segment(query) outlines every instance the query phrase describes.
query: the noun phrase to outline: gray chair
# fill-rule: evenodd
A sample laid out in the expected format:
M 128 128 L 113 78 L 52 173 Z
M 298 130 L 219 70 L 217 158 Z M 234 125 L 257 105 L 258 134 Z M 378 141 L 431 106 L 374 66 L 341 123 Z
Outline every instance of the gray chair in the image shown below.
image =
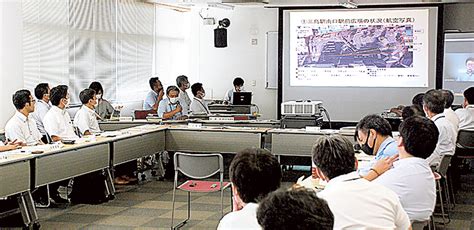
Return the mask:
M 452 156 L 450 155 L 444 155 L 442 158 L 440 163 L 436 169 L 434 173 L 438 195 L 440 202 L 441 213 L 443 221 L 444 226 L 445 225 L 450 222 L 449 211 L 451 209 L 450 194 L 450 189 L 448 183 L 448 173 L 447 175 L 448 170 L 451 160 Z M 444 201 L 445 200 L 447 205 L 447 210 L 445 210 Z M 443 192 L 444 190 L 444 195 L 445 199 L 444 200 L 443 197 Z M 448 222 L 446 222 L 446 217 L 448 218 Z M 441 181 L 445 182 L 442 185 Z
M 175 229 L 183 226 L 190 218 L 190 209 L 191 211 L 190 196 L 190 192 L 221 192 L 221 215 L 223 215 L 223 193 L 225 189 L 230 187 L 230 182 L 224 182 L 224 164 L 222 155 L 217 153 L 207 154 L 191 154 L 176 152 L 174 156 L 174 166 L 175 174 L 173 191 L 172 212 L 171 229 Z M 187 197 L 187 218 L 174 226 L 174 214 L 175 208 L 176 188 L 187 192 L 188 196 Z M 178 186 L 178 176 L 180 173 L 195 180 L 188 180 Z M 221 175 L 219 181 L 208 181 L 202 180 L 213 176 L 218 173 Z

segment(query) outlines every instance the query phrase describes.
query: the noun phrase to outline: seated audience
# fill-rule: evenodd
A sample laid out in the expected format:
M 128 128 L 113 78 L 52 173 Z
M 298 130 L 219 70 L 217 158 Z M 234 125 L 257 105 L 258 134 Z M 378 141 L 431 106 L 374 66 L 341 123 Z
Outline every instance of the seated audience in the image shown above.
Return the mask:
M 225 95 L 224 97 L 224 101 L 231 104 L 233 103 L 233 93 L 236 92 L 243 92 L 244 90 L 243 91 L 244 80 L 240 77 L 236 77 L 233 81 L 233 88 L 228 90 Z
M 193 100 L 192 100 L 190 108 L 190 112 L 193 114 L 210 114 L 210 113 L 207 102 L 204 99 L 205 95 L 205 91 L 202 85 L 202 83 L 196 83 L 191 86 L 191 90 L 194 96 Z
M 188 109 L 190 108 L 191 100 L 186 90 L 190 88 L 190 84 L 187 77 L 185 75 L 181 75 L 176 78 L 176 83 L 179 89 L 179 98 L 183 100 L 188 108 Z
M 46 83 L 40 83 L 35 87 L 35 91 L 34 92 L 35 96 L 38 100 L 35 106 L 35 110 L 32 114 L 32 116 L 35 120 L 38 129 L 42 136 L 42 140 L 44 143 L 48 143 L 47 134 L 44 128 L 43 121 L 44 117 L 51 107 L 50 98 L 50 88 L 48 84 Z
M 356 160 L 354 150 L 350 141 L 346 138 L 339 135 L 333 135 L 329 136 L 322 136 L 316 142 L 312 149 L 313 163 L 317 166 L 316 171 L 320 178 L 328 182 L 324 190 L 318 193 L 318 196 L 326 200 L 330 208 L 334 215 L 334 229 L 344 229 L 348 228 L 357 229 L 407 229 L 411 226 L 409 219 L 402 207 L 398 197 L 393 191 L 381 185 L 369 181 L 360 177 L 356 171 Z M 371 171 L 381 172 L 377 163 Z
M 102 120 L 107 119 L 109 119 L 117 113 L 118 116 L 120 112 L 121 111 L 116 111 L 114 108 L 108 100 L 104 99 L 104 90 L 100 82 L 93 82 L 89 85 L 89 89 L 93 89 L 96 93 L 96 98 L 98 99 L 98 103 L 96 107 L 95 106 L 95 111 L 98 115 L 99 117 L 98 118 Z
M 454 95 L 452 91 L 443 89 L 441 91 L 443 95 L 445 102 L 444 112 L 443 112 L 446 117 L 447 120 L 452 124 L 456 131 L 458 130 L 459 124 L 459 119 L 451 107 L 454 101 Z
M 424 117 L 425 115 L 421 107 L 419 107 L 415 105 L 411 105 L 411 106 L 404 107 L 402 113 L 402 120 L 404 120 L 408 118 L 408 117 L 415 116 L 422 116 Z
M 160 101 L 158 109 L 158 116 L 164 119 L 176 120 L 179 119 L 185 119 L 188 113 L 187 108 L 186 106 L 181 106 L 186 104 L 185 103 L 182 99 L 179 98 L 179 89 L 175 86 L 169 86 L 166 90 L 166 96 L 168 97 Z
M 437 127 L 439 132 L 438 142 L 436 147 L 433 153 L 426 159 L 431 167 L 436 167 L 440 164 L 441 160 L 444 155 L 454 155 L 457 132 L 451 123 L 446 118 L 444 114 L 444 109 L 445 101 L 442 92 L 438 90 L 433 89 L 428 91 L 423 98 L 423 108 L 427 117 L 433 121 Z
M 230 179 L 232 183 L 233 203 L 234 210 L 222 218 L 217 229 L 261 229 L 257 221 L 257 213 L 258 203 L 271 192 L 277 190 L 280 186 L 282 174 L 280 166 L 277 159 L 266 150 L 260 149 L 253 148 L 243 150 L 236 155 L 231 163 L 229 170 Z
M 302 188 L 299 189 L 281 190 L 271 193 L 261 201 L 257 213 L 258 222 L 264 230 L 271 230 L 275 229 L 286 230 L 298 230 L 315 229 L 328 230 L 333 229 L 334 221 L 334 217 L 326 201 L 319 198 L 313 190 L 309 190 Z
M 402 206 L 407 213 L 411 221 L 420 221 L 429 220 L 435 207 L 436 199 L 436 192 L 434 176 L 430 167 L 425 159 L 430 156 L 436 146 L 438 139 L 438 130 L 434 122 L 424 117 L 414 116 L 403 121 L 399 127 L 400 136 L 397 142 L 399 153 L 399 160 L 393 163 L 393 168 L 380 175 L 374 182 L 383 185 L 396 193 L 400 199 Z
M 157 111 L 160 103 L 162 101 L 164 94 L 164 92 L 162 84 L 158 77 L 153 77 L 149 79 L 149 83 L 151 90 L 146 96 L 143 106 L 143 110 L 152 110 Z
M 392 137 L 392 132 L 390 123 L 385 119 L 378 115 L 368 115 L 359 121 L 356 127 L 356 138 L 363 152 L 369 155 L 375 155 L 375 158 L 365 167 L 359 169 L 359 174 L 365 176 L 369 172 L 371 167 L 379 160 L 384 158 L 393 156 L 398 153 L 396 141 Z
M 42 136 L 38 129 L 35 120 L 29 115 L 35 111 L 35 106 L 36 102 L 29 91 L 24 89 L 16 91 L 12 98 L 13 103 L 16 109 L 17 110 L 12 118 L 6 123 L 5 130 L 5 135 L 8 140 L 21 142 L 29 146 L 40 144 L 44 144 L 41 140 Z
M 469 87 L 471 88 L 466 89 L 463 94 L 464 95 L 463 108 L 455 111 L 456 114 L 459 119 L 459 129 L 474 129 L 474 87 Z
M 83 105 L 81 107 L 75 115 L 74 120 L 74 125 L 78 128 L 81 135 L 90 135 L 94 133 L 99 133 L 100 131 L 99 125 L 97 119 L 96 113 L 95 113 L 94 109 L 97 105 L 97 100 L 95 91 L 92 89 L 85 89 L 80 92 L 79 99 Z
M 64 85 L 60 85 L 51 89 L 51 99 L 52 107 L 45 116 L 43 121 L 45 129 L 50 136 L 53 142 L 59 141 L 63 139 L 77 139 L 78 137 L 75 133 L 70 116 L 66 109 L 69 105 L 70 101 L 68 90 L 68 86 Z

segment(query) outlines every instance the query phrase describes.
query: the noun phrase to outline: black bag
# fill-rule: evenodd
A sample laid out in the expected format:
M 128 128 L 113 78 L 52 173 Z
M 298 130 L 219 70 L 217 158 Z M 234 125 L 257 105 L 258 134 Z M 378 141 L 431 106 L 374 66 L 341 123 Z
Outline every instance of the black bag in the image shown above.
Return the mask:
M 74 178 L 74 182 L 72 187 L 72 191 L 70 195 L 72 203 L 91 204 L 99 204 L 107 201 L 108 197 L 106 193 L 106 178 L 102 171 L 98 171 Z

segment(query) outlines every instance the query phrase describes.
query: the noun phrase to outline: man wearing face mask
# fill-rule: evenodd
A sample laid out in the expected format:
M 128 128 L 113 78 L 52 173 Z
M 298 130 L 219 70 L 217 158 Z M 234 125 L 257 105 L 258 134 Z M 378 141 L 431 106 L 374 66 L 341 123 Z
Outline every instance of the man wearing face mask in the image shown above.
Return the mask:
M 457 131 L 451 123 L 444 115 L 444 108 L 445 102 L 442 91 L 433 89 L 426 92 L 423 98 L 423 109 L 428 118 L 430 118 L 435 124 L 438 129 L 439 133 L 438 140 L 436 147 L 433 153 L 426 159 L 430 166 L 435 167 L 439 166 L 441 160 L 444 155 L 454 155 L 456 141 Z
M 193 100 L 192 100 L 190 109 L 192 114 L 210 114 L 210 113 L 207 102 L 204 99 L 205 95 L 205 91 L 202 85 L 202 83 L 196 83 L 191 86 L 191 90 L 194 96 Z
M 397 144 L 393 138 L 390 124 L 387 120 L 378 115 L 368 115 L 359 121 L 356 127 L 356 139 L 360 146 L 361 150 L 365 153 L 369 155 L 375 155 L 375 157 L 366 167 L 358 169 L 361 176 L 365 176 L 370 171 L 373 166 L 378 160 L 396 155 L 398 153 Z
M 89 135 L 100 132 L 99 125 L 97 119 L 97 115 L 93 109 L 98 105 L 95 91 L 92 89 L 85 89 L 80 93 L 79 97 L 83 105 L 81 107 L 74 117 L 74 126 L 78 127 L 79 130 L 82 135 Z
M 157 77 L 153 77 L 149 79 L 149 83 L 151 90 L 147 95 L 144 101 L 143 108 L 145 110 L 152 110 L 157 111 L 158 108 L 160 103 L 163 98 L 164 95 L 163 88 L 161 81 Z
M 68 90 L 68 86 L 64 85 L 60 85 L 51 89 L 51 99 L 52 107 L 45 116 L 43 121 L 46 132 L 49 134 L 53 142 L 59 141 L 63 139 L 77 139 L 69 114 L 65 109 L 69 106 L 70 100 Z
M 191 100 L 186 91 L 186 90 L 190 88 L 190 84 L 187 77 L 185 75 L 181 75 L 176 78 L 176 83 L 179 89 L 179 98 L 183 100 L 185 102 L 185 106 L 187 106 L 187 108 L 190 108 Z
M 181 99 L 179 97 L 179 91 L 178 87 L 174 86 L 169 86 L 166 90 L 166 92 L 167 98 L 164 99 L 160 101 L 158 109 L 158 116 L 164 119 L 175 120 L 180 119 L 184 119 L 186 118 L 188 113 L 187 108 L 187 106 L 181 106 L 185 104 L 185 102 Z

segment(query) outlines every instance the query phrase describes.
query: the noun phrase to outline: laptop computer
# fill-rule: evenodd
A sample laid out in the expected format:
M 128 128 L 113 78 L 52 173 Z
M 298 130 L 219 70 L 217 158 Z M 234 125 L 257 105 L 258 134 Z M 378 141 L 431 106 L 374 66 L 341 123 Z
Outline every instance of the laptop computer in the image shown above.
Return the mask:
M 250 92 L 234 92 L 233 95 L 233 100 L 232 104 L 235 105 L 251 105 L 252 93 Z

